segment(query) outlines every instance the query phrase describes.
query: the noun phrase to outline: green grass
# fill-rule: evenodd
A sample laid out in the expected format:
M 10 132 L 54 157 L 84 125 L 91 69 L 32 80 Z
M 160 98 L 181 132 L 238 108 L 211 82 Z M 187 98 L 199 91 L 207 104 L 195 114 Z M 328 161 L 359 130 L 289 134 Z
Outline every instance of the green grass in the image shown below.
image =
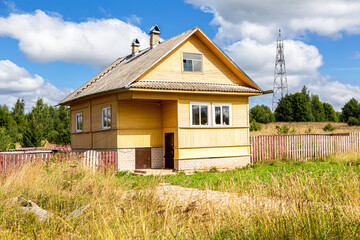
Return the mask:
M 349 191 L 355 194 L 359 193 L 360 189 L 351 189 L 359 178 L 360 176 L 360 155 L 356 155 L 349 157 L 348 155 L 334 156 L 306 161 L 292 161 L 287 159 L 266 161 L 249 166 L 245 168 L 222 172 L 196 172 L 192 175 L 179 174 L 159 177 L 155 176 L 135 176 L 129 175 L 117 176 L 117 180 L 121 182 L 130 189 L 143 189 L 147 187 L 156 185 L 160 182 L 164 182 L 185 187 L 216 190 L 246 194 L 258 195 L 266 197 L 278 197 L 282 198 L 285 196 L 292 199 L 305 198 L 309 198 L 313 201 L 321 201 L 330 202 L 334 199 L 320 193 L 331 191 L 334 196 L 341 198 L 346 198 Z M 306 192 L 301 190 L 303 186 L 310 183 Z M 339 190 L 345 187 L 350 189 Z M 327 183 L 324 188 L 323 182 Z M 290 197 L 289 193 L 293 194 Z
M 74 163 L 53 163 L 46 165 L 35 163 L 29 164 L 17 172 L 10 172 L 5 175 L 0 173 L 0 239 L 360 239 L 360 155 L 354 153 L 334 156 L 307 162 L 271 161 L 256 164 L 243 169 L 224 172 L 199 172 L 192 175 L 151 176 L 141 177 L 122 172 L 115 175 L 111 172 L 97 171 L 89 171 L 78 165 L 74 168 Z M 225 208 L 220 208 L 218 204 L 212 203 L 203 204 L 199 202 L 190 208 L 187 204 L 168 200 L 161 200 L 154 189 L 161 181 L 193 188 L 208 189 L 244 194 L 262 201 L 269 199 L 279 200 L 288 206 L 295 206 L 290 212 L 284 211 L 278 208 L 265 208 L 257 203 L 242 205 L 235 202 Z M 33 214 L 24 212 L 8 199 L 19 196 L 31 200 L 52 214 L 51 221 L 41 224 Z M 77 219 L 67 219 L 69 212 L 90 203 L 89 209 Z

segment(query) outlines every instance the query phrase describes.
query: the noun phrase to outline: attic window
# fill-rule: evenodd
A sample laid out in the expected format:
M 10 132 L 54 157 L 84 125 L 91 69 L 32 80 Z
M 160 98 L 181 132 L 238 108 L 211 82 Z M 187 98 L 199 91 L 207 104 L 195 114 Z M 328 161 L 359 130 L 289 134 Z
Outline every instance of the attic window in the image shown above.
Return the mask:
M 202 54 L 187 53 L 183 53 L 183 71 L 188 72 L 201 72 L 203 71 L 202 66 Z

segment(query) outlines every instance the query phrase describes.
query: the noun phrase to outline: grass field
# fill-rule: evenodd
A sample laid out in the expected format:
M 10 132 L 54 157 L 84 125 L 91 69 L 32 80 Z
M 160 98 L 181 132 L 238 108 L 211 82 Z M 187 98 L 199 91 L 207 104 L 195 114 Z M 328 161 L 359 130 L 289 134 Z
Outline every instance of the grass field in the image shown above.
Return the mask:
M 357 239 L 360 233 L 360 153 L 351 153 L 305 162 L 297 162 L 282 160 L 260 163 L 238 170 L 223 172 L 206 172 L 189 175 L 182 174 L 158 177 L 150 176 L 143 177 L 122 173 L 116 174 L 102 171 L 88 172 L 75 163 L 53 163 L 48 165 L 32 164 L 25 167 L 20 171 L 1 176 L 0 195 L 0 239 L 275 239 Z M 247 203 L 233 202 L 226 207 L 210 202 L 204 203 L 196 202 L 196 198 L 190 199 L 188 204 L 178 203 L 176 199 L 169 201 L 160 199 L 156 190 L 164 182 L 191 188 L 228 192 L 235 196 L 245 196 L 249 199 L 257 199 Z M 33 214 L 24 212 L 8 199 L 20 196 L 31 200 L 52 214 L 51 221 L 41 224 Z M 89 203 L 91 207 L 78 218 L 72 220 L 67 217 L 70 212 Z M 276 203 L 271 207 L 266 207 L 263 203 L 270 200 Z
M 291 130 L 295 128 L 295 134 L 304 134 L 309 133 L 309 128 L 311 129 L 310 134 L 322 134 L 337 133 L 341 133 L 360 132 L 360 126 L 350 126 L 346 123 L 336 122 L 289 122 L 291 123 L 283 122 L 275 122 L 273 123 L 265 124 L 261 124 L 262 128 L 260 131 L 254 131 L 250 132 L 250 136 L 267 135 L 277 135 L 276 125 L 282 127 L 282 126 L 287 125 Z M 322 130 L 328 123 L 329 123 L 335 127 L 335 130 L 331 132 Z

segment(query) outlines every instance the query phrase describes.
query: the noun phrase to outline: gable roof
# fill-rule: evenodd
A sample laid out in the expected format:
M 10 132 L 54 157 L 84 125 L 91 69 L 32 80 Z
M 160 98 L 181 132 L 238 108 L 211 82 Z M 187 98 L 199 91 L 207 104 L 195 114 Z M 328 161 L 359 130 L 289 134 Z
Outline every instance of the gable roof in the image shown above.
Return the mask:
M 214 50 L 219 52 L 221 56 L 231 64 L 245 79 L 250 86 L 248 89 L 250 91 L 245 91 L 246 86 L 236 85 L 243 87 L 244 92 L 254 93 L 254 91 L 259 93 L 263 92 L 259 86 L 254 82 L 210 39 L 197 27 L 196 27 L 160 43 L 156 47 L 140 50 L 135 56 L 131 54 L 127 56 L 119 58 L 94 77 L 64 99 L 58 104 L 63 105 L 83 98 L 99 94 L 115 91 L 129 89 L 133 87 L 139 88 L 140 84 L 136 85 L 135 81 L 152 67 L 168 55 L 191 36 L 196 33 L 202 38 L 202 41 L 206 41 L 208 45 L 212 46 Z M 181 90 L 189 90 L 189 85 L 183 89 L 178 88 L 181 85 L 177 85 L 176 89 Z M 199 90 L 194 86 L 199 86 L 193 83 L 193 90 Z M 213 89 L 209 91 L 222 91 L 220 90 Z M 157 89 L 169 89 L 167 88 L 154 88 Z M 146 86 L 150 89 L 150 84 Z M 211 84 L 206 87 L 209 89 Z M 233 86 L 237 84 L 229 84 Z

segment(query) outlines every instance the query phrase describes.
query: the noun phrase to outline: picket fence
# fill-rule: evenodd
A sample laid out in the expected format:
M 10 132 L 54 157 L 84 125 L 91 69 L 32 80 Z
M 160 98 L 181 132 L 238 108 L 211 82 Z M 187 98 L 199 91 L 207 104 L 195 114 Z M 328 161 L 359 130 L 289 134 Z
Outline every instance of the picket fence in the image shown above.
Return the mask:
M 115 170 L 114 171 L 118 169 L 118 155 L 116 150 L 110 151 L 101 151 L 103 152 L 89 150 L 85 152 L 73 152 L 69 151 L 65 152 L 59 152 L 55 153 L 51 152 L 39 152 L 33 153 L 15 152 L 0 152 L 0 172 L 5 172 L 11 168 L 18 169 L 26 163 L 31 162 L 38 161 L 42 161 L 49 162 L 47 161 L 59 162 L 73 160 L 79 160 L 83 164 L 91 169 L 100 168 Z
M 295 160 L 305 160 L 324 157 L 336 153 L 343 153 L 351 151 L 356 151 L 360 150 L 360 132 L 354 132 L 356 133 L 322 135 L 318 134 L 296 135 L 280 135 L 258 136 L 254 136 L 250 137 L 251 145 L 251 162 L 254 163 L 264 160 L 285 158 L 284 157 Z

